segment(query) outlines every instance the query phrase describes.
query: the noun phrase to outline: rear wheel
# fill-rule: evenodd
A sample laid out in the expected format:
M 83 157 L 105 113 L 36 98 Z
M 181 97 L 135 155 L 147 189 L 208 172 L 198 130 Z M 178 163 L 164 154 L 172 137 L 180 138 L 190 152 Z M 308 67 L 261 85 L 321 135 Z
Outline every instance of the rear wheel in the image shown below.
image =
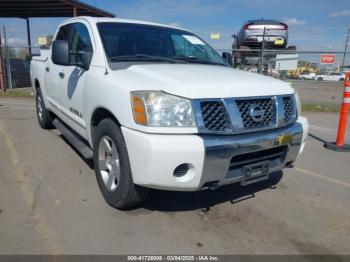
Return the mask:
M 343 82 L 344 80 L 344 78 L 340 78 L 339 81 L 339 82 Z
M 94 145 L 94 162 L 96 177 L 101 191 L 107 203 L 119 209 L 129 209 L 141 203 L 147 197 L 148 189 L 138 186 L 133 183 L 131 170 L 126 145 L 120 128 L 116 122 L 108 118 L 101 121 L 97 127 L 95 132 Z
M 320 77 L 316 79 L 319 81 L 323 81 L 323 79 L 324 78 Z
M 52 124 L 53 118 L 52 114 L 48 111 L 45 105 L 41 92 L 40 88 L 38 88 L 36 92 L 36 111 L 39 124 L 43 129 L 48 129 L 52 128 Z

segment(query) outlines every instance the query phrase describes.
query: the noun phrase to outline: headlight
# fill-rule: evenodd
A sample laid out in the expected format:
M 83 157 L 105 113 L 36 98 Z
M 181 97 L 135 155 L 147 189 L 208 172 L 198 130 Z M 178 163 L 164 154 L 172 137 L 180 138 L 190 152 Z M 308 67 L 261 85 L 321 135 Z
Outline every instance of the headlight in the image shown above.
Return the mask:
M 302 114 L 302 106 L 300 98 L 297 92 L 295 90 L 295 95 L 294 93 L 296 104 L 298 117 L 299 116 Z
M 195 127 L 195 119 L 192 107 L 191 100 L 167 94 L 160 91 L 136 91 L 131 93 L 131 98 L 134 120 L 138 124 L 155 127 Z

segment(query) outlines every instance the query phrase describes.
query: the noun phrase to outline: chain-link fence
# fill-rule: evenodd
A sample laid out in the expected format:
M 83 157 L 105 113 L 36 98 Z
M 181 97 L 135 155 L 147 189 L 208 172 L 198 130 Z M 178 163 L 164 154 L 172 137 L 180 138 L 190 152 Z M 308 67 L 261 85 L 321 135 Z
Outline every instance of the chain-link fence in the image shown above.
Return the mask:
M 318 80 L 321 81 L 343 81 L 343 72 L 350 71 L 350 52 L 330 51 L 304 51 L 289 49 L 284 50 L 256 49 L 246 49 L 226 50 L 218 49 L 219 53 L 225 53 L 232 56 L 232 66 L 239 69 L 263 74 L 282 79 Z M 40 47 L 16 46 L 1 46 L 0 53 L 0 88 L 4 90 L 4 87 L 9 90 L 19 88 L 31 87 L 30 74 L 30 62 L 31 56 L 40 54 Z
M 221 53 L 226 53 L 226 58 L 232 56 L 232 66 L 235 68 L 252 72 L 259 73 L 282 79 L 291 79 L 329 81 L 343 81 L 343 73 L 346 71 L 350 71 L 350 52 L 313 50 L 304 51 L 294 49 L 296 48 L 274 50 L 268 49 L 257 49 L 241 48 L 243 49 L 225 50 L 221 49 L 217 51 Z
M 2 89 L 13 90 L 11 89 L 31 87 L 30 74 L 30 64 L 31 56 L 36 54 L 40 54 L 40 50 L 38 47 L 18 46 L 1 46 L 0 57 L 0 77 L 2 78 L 0 83 Z

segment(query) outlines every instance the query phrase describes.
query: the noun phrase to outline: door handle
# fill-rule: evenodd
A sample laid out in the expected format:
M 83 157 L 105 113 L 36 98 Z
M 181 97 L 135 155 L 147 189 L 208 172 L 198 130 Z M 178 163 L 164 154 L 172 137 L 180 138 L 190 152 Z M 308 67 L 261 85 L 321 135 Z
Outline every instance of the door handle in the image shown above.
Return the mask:
M 60 78 L 64 78 L 65 76 L 66 75 L 62 72 L 59 72 L 59 76 Z
M 48 67 L 45 68 L 47 73 L 48 72 L 50 71 L 50 68 Z

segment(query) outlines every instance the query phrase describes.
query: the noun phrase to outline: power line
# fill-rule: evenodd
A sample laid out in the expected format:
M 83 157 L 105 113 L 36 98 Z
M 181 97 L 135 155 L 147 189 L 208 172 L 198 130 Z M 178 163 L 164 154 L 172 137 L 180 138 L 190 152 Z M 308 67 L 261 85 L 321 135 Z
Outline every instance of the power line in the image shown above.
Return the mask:
M 346 57 L 346 53 L 347 51 L 348 45 L 350 34 L 350 28 L 349 28 L 346 39 L 344 53 L 342 64 L 341 69 L 342 67 L 342 71 L 344 69 Z

